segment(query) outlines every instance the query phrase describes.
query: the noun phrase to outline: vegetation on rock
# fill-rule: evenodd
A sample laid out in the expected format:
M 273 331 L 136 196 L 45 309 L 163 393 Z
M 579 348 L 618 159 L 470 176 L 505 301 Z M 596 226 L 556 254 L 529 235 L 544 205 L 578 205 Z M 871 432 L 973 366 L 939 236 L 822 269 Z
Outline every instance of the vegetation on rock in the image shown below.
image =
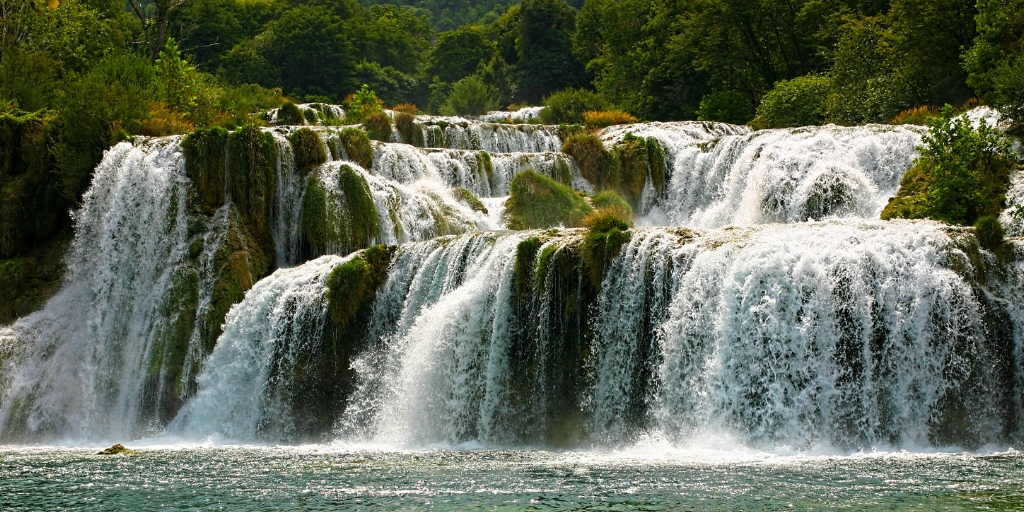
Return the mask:
M 377 140 L 383 142 L 390 142 L 393 132 L 390 118 L 384 111 L 376 111 L 365 116 L 363 125 L 370 139 Z
M 488 213 L 487 208 L 473 192 L 463 187 L 458 187 L 453 190 L 452 194 L 455 199 L 469 206 L 472 210 L 486 214 Z
M 308 128 L 302 128 L 292 132 L 288 137 L 289 142 L 292 148 L 296 168 L 301 169 L 308 169 L 319 165 L 327 161 L 327 148 L 316 131 Z
M 510 186 L 511 196 L 506 202 L 505 220 L 510 229 L 532 229 L 559 226 L 574 227 L 582 225 L 583 219 L 594 210 L 580 194 L 572 189 L 534 171 L 528 170 L 516 174 Z
M 365 169 L 371 169 L 375 153 L 369 138 L 365 131 L 355 128 L 345 128 L 339 135 L 342 144 L 349 158 L 357 163 Z
M 225 175 L 227 164 L 226 159 L 229 133 L 226 129 L 218 127 L 197 130 L 186 137 L 182 143 L 182 147 L 185 159 L 186 174 L 197 189 L 204 211 L 211 213 L 224 204 L 226 196 L 226 184 Z

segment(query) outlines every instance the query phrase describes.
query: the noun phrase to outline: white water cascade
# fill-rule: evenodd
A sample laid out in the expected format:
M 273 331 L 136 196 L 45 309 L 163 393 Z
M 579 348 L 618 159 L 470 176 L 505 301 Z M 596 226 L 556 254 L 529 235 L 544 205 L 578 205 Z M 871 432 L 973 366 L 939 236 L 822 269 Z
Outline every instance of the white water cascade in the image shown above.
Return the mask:
M 139 426 L 142 394 L 149 373 L 150 353 L 177 315 L 171 295 L 177 281 L 186 278 L 181 272 L 188 250 L 187 180 L 177 138 L 151 141 L 140 145 L 121 143 L 110 149 L 95 173 L 93 184 L 83 199 L 83 207 L 75 213 L 76 235 L 67 258 L 67 284 L 41 311 L 16 322 L 6 337 L 20 345 L 21 356 L 4 367 L 7 383 L 0 406 L 0 431 L 6 439 L 30 439 L 40 436 L 78 438 L 130 436 Z

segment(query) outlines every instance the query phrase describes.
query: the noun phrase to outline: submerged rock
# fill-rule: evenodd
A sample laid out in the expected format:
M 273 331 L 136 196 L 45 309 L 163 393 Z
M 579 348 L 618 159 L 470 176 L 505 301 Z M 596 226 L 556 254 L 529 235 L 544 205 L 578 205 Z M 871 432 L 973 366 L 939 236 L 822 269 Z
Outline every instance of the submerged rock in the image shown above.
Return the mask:
M 118 454 L 131 455 L 139 453 L 134 450 L 129 449 L 125 447 L 121 444 L 116 444 L 104 450 L 97 453 L 97 454 L 102 455 L 120 455 Z

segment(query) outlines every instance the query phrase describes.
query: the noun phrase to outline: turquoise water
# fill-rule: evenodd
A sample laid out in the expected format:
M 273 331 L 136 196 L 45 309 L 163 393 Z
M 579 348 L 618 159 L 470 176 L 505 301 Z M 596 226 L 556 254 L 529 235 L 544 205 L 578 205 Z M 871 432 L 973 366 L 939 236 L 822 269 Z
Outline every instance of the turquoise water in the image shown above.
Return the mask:
M 209 447 L 151 446 L 131 456 L 96 456 L 97 448 L 37 448 L 9 447 L 0 449 L 0 510 L 340 510 L 465 510 L 817 510 L 1024 510 L 1024 454 L 1012 451 L 986 454 L 946 453 L 929 454 L 877 453 L 843 456 L 782 456 L 752 452 L 691 452 L 660 448 L 618 452 L 557 452 L 534 450 L 466 450 L 384 451 L 323 446 L 289 447 Z

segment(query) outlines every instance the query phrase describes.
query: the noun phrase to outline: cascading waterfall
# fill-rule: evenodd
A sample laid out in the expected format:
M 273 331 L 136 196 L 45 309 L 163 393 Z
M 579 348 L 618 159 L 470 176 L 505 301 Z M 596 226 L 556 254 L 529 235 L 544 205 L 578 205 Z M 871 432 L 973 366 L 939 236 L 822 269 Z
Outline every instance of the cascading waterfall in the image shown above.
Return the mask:
M 728 135 L 700 144 L 693 144 L 674 152 L 664 211 L 669 224 L 699 227 L 712 227 L 780 222 L 789 223 L 835 216 L 844 217 L 876 218 L 890 197 L 895 195 L 903 174 L 917 156 L 915 147 L 920 145 L 923 130 L 917 127 L 872 125 L 859 127 L 841 127 L 831 126 L 759 131 L 743 135 Z
M 288 126 L 227 136 L 207 154 L 223 156 L 222 174 L 189 171 L 177 137 L 119 144 L 108 152 L 78 213 L 65 288 L 41 311 L 0 330 L 0 436 L 3 440 L 92 439 L 168 433 L 186 438 L 249 442 L 358 441 L 390 446 L 622 446 L 653 435 L 680 446 L 723 434 L 747 446 L 837 450 L 999 445 L 1019 439 L 1024 419 L 1024 298 L 1019 240 L 999 256 L 979 248 L 971 230 L 932 222 L 874 221 L 916 155 L 923 131 L 913 126 L 819 127 L 756 131 L 716 122 L 644 123 L 609 128 L 599 134 L 608 148 L 630 135 L 657 138 L 665 153 L 667 186 L 656 191 L 649 180 L 637 204 L 637 229 L 609 234 L 578 229 L 502 232 L 501 205 L 515 173 L 532 168 L 587 194 L 595 191 L 572 159 L 562 154 L 559 128 L 416 116 L 425 147 L 372 141 L 373 163 L 364 168 L 348 156 L 334 128 L 314 126 L 329 155 L 299 169 Z M 252 146 L 271 136 L 274 159 L 236 155 L 235 136 Z M 1021 222 L 1008 209 L 1002 216 L 1010 236 L 1020 236 Z M 1020 202 L 1022 180 L 1017 174 L 1008 198 Z M 343 254 L 381 242 L 396 247 Z M 455 188 L 480 197 L 485 209 Z
M 67 258 L 67 285 L 39 312 L 16 322 L 11 329 L 23 355 L 6 369 L 8 383 L 0 408 L 0 435 L 9 440 L 30 439 L 43 435 L 86 439 L 97 435 L 130 436 L 139 427 L 142 392 L 151 373 L 149 356 L 180 312 L 174 308 L 172 293 L 178 281 L 187 278 L 182 271 L 188 252 L 187 180 L 177 139 L 164 139 L 141 144 L 121 143 L 110 149 L 95 174 L 92 186 L 83 199 L 83 207 L 75 213 L 76 235 Z

